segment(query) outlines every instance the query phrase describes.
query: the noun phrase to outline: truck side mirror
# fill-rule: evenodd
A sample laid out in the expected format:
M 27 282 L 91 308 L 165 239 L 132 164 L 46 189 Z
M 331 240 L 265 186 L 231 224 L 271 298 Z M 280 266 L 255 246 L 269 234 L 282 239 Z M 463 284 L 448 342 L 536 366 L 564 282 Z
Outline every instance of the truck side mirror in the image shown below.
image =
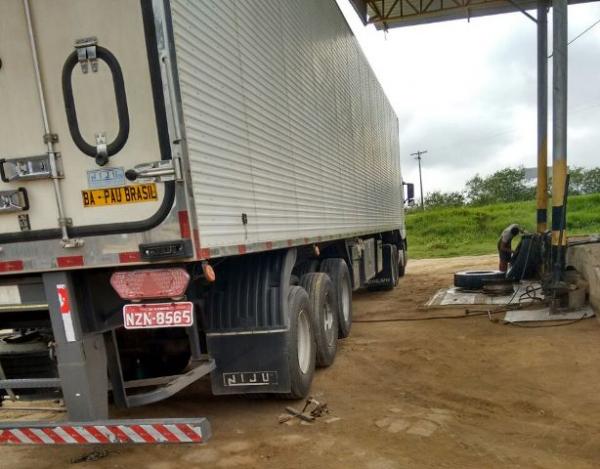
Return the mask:
M 414 184 L 412 183 L 404 183 L 403 181 L 403 185 L 406 186 L 406 192 L 404 202 L 405 203 L 411 206 L 414 205 Z

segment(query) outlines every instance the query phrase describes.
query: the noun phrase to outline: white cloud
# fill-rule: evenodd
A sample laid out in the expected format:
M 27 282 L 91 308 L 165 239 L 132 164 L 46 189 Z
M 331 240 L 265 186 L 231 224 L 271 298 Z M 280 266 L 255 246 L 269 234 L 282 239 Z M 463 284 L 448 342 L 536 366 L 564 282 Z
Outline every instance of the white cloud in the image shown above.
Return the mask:
M 392 29 L 387 33 L 363 26 L 347 0 L 337 0 L 398 115 L 400 124 L 400 141 L 405 180 L 418 182 L 417 165 L 409 154 L 420 149 L 427 149 L 429 153 L 423 157 L 424 190 L 461 190 L 466 180 L 476 173 L 489 173 L 503 167 L 520 165 L 535 166 L 537 149 L 536 120 L 536 25 L 520 13 L 493 16 L 410 27 Z M 569 46 L 569 163 L 575 165 L 600 167 L 600 134 L 597 130 L 600 125 L 600 24 Z M 600 5 L 590 3 L 569 7 L 569 38 L 574 37 L 600 18 Z M 549 153 L 551 161 L 552 143 L 550 134 Z M 551 81 L 552 60 L 549 64 Z

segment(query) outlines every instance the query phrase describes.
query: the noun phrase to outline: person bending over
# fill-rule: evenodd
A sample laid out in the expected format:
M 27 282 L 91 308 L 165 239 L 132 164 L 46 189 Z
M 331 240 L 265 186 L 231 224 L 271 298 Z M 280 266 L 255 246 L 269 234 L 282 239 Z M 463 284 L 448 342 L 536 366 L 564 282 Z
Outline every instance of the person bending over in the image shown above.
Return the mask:
M 518 224 L 511 224 L 505 229 L 503 231 L 498 241 L 499 263 L 499 271 L 506 272 L 508 268 L 508 264 L 510 263 L 513 253 L 512 246 L 512 240 L 519 234 L 523 232 L 523 231 Z

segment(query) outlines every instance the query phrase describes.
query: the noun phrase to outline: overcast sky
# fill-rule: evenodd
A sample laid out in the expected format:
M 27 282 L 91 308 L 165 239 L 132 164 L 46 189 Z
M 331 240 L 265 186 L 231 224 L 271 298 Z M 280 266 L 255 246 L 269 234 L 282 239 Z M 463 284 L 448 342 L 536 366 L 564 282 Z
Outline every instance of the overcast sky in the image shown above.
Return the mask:
M 337 0 L 340 5 L 392 104 L 399 118 L 403 176 L 405 181 L 419 183 L 416 162 L 409 154 L 419 150 L 429 150 L 423 157 L 424 192 L 462 190 L 465 182 L 476 173 L 487 174 L 506 166 L 534 167 L 536 163 L 536 25 L 521 13 L 491 16 L 417 26 L 392 29 L 387 33 L 363 26 L 347 0 Z M 568 164 L 588 167 L 600 165 L 600 24 L 569 46 L 569 121 Z M 600 18 L 600 2 L 569 7 L 569 40 Z M 548 155 L 551 162 L 551 135 Z M 550 59 L 549 68 L 551 81 L 552 63 Z

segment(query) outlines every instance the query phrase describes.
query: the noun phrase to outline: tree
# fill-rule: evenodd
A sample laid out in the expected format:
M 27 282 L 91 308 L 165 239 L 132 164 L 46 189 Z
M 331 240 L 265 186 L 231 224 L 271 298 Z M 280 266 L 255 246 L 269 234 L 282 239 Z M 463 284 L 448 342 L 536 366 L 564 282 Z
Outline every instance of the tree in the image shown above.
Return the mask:
M 535 188 L 527 186 L 525 179 L 525 171 L 523 167 L 518 168 L 505 168 L 496 172 L 489 176 L 483 177 L 478 174 L 466 183 L 467 189 L 467 197 L 470 203 L 474 205 L 492 204 L 502 202 L 512 202 L 532 199 L 535 194 Z
M 592 168 L 587 170 L 581 167 L 569 167 L 568 171 L 569 173 L 569 195 L 576 195 L 600 193 L 600 168 L 598 167 Z M 550 176 L 548 183 L 548 187 L 550 194 L 552 191 L 552 177 Z
M 433 191 L 435 192 L 428 193 L 425 197 L 425 205 L 427 208 L 442 207 L 460 206 L 465 205 L 466 200 L 464 194 L 460 192 L 452 192 L 446 193 L 439 191 Z
M 583 178 L 583 194 L 591 194 L 600 193 L 600 167 L 596 167 L 589 170 L 585 171 Z
M 569 171 L 569 194 L 574 195 L 579 195 L 585 193 L 585 177 L 586 171 L 581 167 L 570 167 L 568 171 Z

